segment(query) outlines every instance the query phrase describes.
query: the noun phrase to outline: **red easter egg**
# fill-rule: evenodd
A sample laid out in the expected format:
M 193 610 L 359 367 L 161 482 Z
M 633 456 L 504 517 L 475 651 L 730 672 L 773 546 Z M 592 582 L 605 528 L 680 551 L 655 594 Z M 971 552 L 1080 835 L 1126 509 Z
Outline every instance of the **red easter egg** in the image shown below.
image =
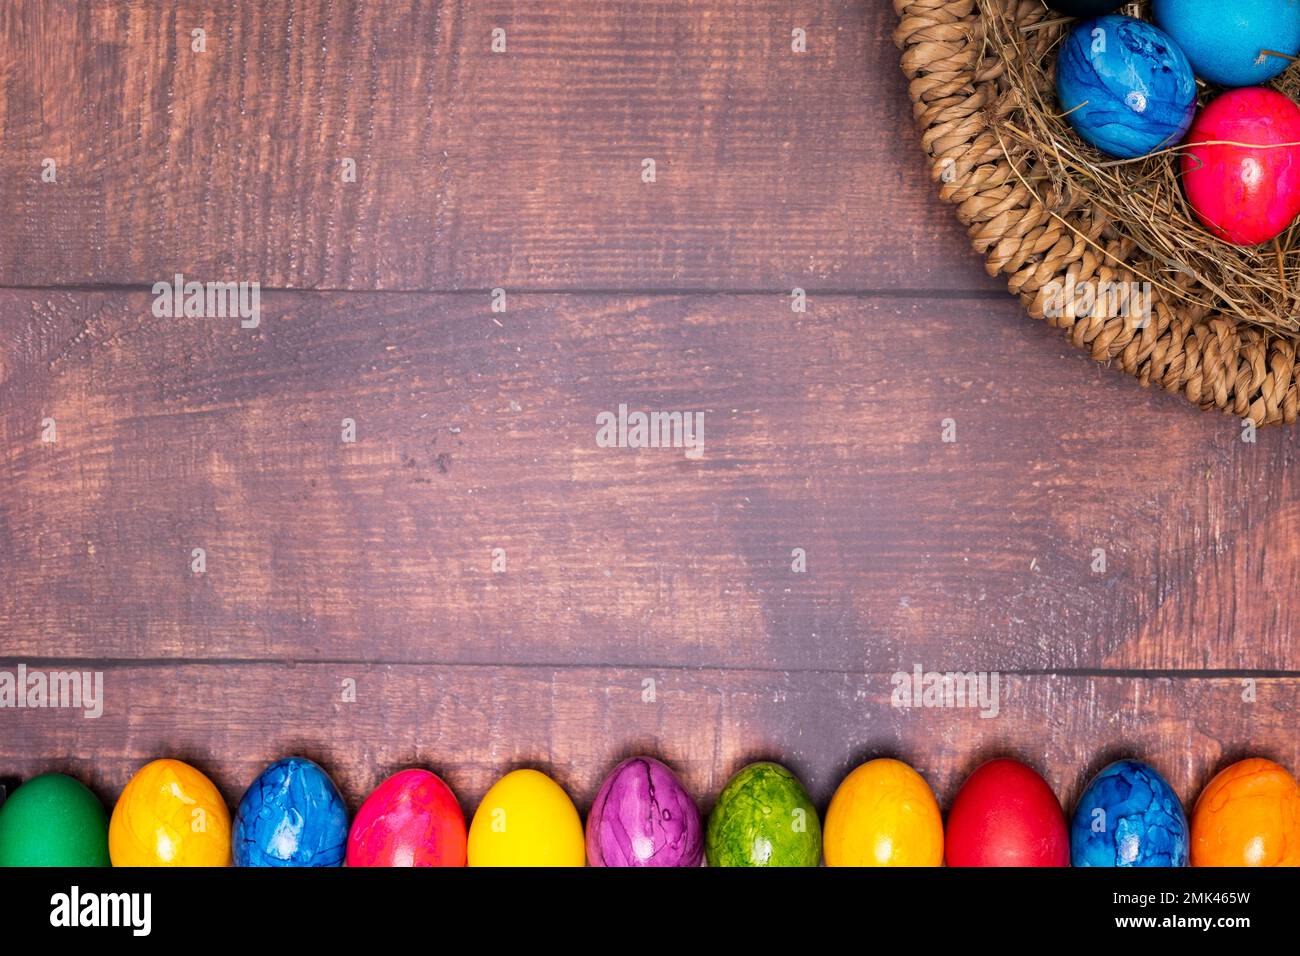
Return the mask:
M 1278 145 L 1300 143 L 1300 106 L 1283 94 L 1257 86 L 1226 92 L 1200 111 L 1184 144 L 1182 163 L 1183 184 L 1189 201 L 1198 218 L 1215 236 L 1238 245 L 1249 246 L 1267 242 L 1285 230 L 1300 212 L 1300 145 Z M 1249 145 L 1197 145 L 1222 141 Z
M 1048 784 L 1031 768 L 1011 759 L 995 759 L 984 764 L 974 771 L 957 793 L 949 813 L 945 833 L 945 854 L 948 865 L 966 867 L 1021 866 L 1030 867 L 1068 866 L 1069 846 L 1066 823 L 1061 806 Z
M 346 863 L 350 867 L 466 866 L 467 857 L 467 829 L 464 814 L 453 792 L 438 776 L 425 770 L 409 769 L 393 775 L 378 786 L 362 804 L 349 832 Z

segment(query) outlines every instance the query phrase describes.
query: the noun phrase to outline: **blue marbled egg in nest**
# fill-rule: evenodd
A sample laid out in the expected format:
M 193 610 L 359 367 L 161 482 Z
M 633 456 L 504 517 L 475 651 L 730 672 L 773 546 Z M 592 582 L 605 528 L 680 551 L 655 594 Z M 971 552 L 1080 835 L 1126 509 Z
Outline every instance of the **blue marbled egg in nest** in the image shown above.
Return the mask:
M 1106 153 L 1119 158 L 1134 158 L 1177 144 L 1187 132 L 1194 117 L 1197 84 L 1189 61 L 1172 39 L 1154 25 L 1129 17 L 1114 15 L 1079 22 L 1065 40 L 1058 56 L 1056 83 L 1059 101 L 1068 121 L 1081 138 Z

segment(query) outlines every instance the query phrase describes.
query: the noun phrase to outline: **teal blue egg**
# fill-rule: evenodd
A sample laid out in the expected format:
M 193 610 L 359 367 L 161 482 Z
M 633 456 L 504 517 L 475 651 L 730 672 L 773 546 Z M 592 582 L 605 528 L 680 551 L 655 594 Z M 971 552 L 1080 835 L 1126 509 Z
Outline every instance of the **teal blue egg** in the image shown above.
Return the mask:
M 1300 53 L 1300 0 L 1154 0 L 1153 11 L 1157 23 L 1182 49 L 1197 75 L 1210 82 L 1229 87 L 1261 85 L 1289 68 L 1292 61 L 1275 53 L 1295 56 Z

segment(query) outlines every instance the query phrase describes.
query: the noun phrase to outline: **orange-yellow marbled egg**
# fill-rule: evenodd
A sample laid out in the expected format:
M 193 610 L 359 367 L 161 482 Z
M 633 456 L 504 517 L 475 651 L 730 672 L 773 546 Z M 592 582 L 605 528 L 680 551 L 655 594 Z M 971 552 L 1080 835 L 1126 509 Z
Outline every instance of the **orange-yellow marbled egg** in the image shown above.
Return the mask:
M 202 773 L 188 764 L 172 759 L 158 759 L 144 766 L 132 777 L 116 803 L 109 826 L 109 854 L 114 867 L 156 866 L 218 867 L 231 865 L 231 821 L 229 811 L 217 787 Z
M 1267 759 L 1251 758 L 1233 764 L 1216 775 L 1201 793 L 1192 814 L 1190 859 L 1192 866 L 1231 867 L 1253 866 L 1268 867 L 1300 867 L 1300 786 L 1283 767 Z
M 833 796 L 824 821 L 823 833 L 825 862 L 829 866 L 941 866 L 943 859 L 944 834 L 941 814 L 936 799 L 923 777 L 905 763 L 892 759 L 876 759 L 860 765 L 845 778 Z

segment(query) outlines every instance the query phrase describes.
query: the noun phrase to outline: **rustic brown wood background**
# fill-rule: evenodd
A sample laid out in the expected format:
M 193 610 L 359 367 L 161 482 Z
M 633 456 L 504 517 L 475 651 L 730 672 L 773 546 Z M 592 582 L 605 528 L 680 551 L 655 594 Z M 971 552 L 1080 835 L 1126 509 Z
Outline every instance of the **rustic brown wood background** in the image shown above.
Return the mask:
M 138 765 L 161 754 L 188 758 L 211 774 L 234 804 L 262 764 L 293 751 L 322 760 L 355 806 L 386 773 L 412 763 L 437 769 L 471 808 L 497 775 L 522 763 L 551 769 L 585 809 L 605 771 L 624 754 L 649 750 L 673 762 L 705 806 L 742 762 L 763 755 L 789 763 L 823 806 L 843 772 L 868 755 L 900 755 L 924 771 L 946 803 L 964 774 L 990 754 L 1015 754 L 1041 768 L 1067 805 L 1093 771 L 1120 754 L 1151 759 L 1189 801 L 1217 767 L 1249 753 L 1299 765 L 1300 652 L 1292 640 L 1300 575 L 1300 495 L 1293 429 L 1242 440 L 1242 427 L 1103 369 L 1034 322 L 983 271 L 922 169 L 884 0 L 385 0 L 8 0 L 0 19 L 0 665 L 103 670 L 107 709 L 97 721 L 66 711 L 0 711 L 0 777 L 70 767 L 110 801 Z M 1000 715 L 890 707 L 890 673 L 914 667 L 1000 671 L 1005 693 Z M 705 411 L 706 455 L 597 448 L 594 416 L 617 406 Z M 175 275 L 263 284 L 263 323 L 250 332 L 231 319 L 154 319 L 150 287 Z M 808 289 L 808 313 L 791 313 L 792 287 Z M 189 573 L 191 548 L 207 550 L 207 573 Z M 357 420 L 358 442 L 340 442 L 342 418 Z M 791 549 L 807 550 L 807 573 L 791 573 Z M 493 28 L 507 30 L 507 52 L 490 52 Z M 808 52 L 791 52 L 793 28 L 807 30 Z M 505 314 L 489 310 L 495 287 L 508 290 Z M 56 419 L 57 442 L 41 442 L 42 419 Z M 491 572 L 492 549 L 505 548 L 507 572 Z M 191 51 L 191 29 L 206 30 L 207 52 Z M 656 159 L 657 182 L 641 182 L 644 157 Z M 343 182 L 342 158 L 356 159 L 357 182 Z M 956 421 L 957 443 L 940 441 L 943 420 Z

